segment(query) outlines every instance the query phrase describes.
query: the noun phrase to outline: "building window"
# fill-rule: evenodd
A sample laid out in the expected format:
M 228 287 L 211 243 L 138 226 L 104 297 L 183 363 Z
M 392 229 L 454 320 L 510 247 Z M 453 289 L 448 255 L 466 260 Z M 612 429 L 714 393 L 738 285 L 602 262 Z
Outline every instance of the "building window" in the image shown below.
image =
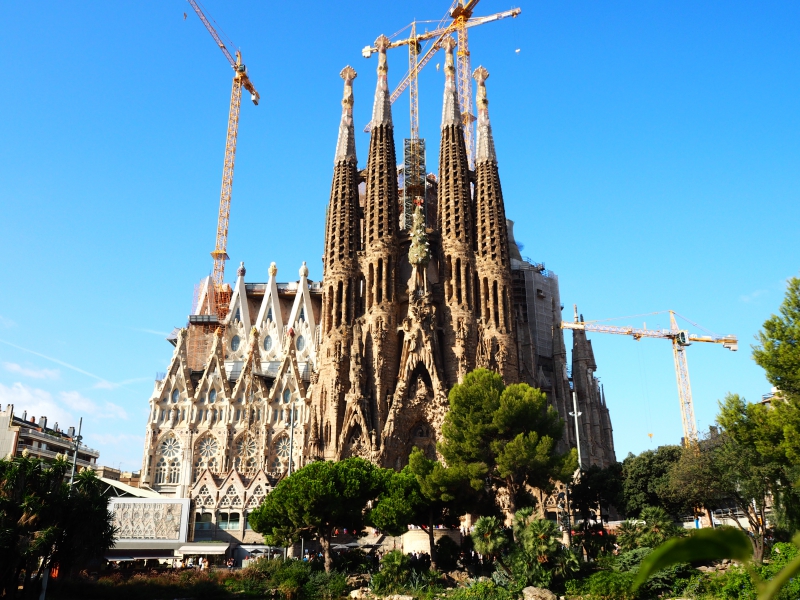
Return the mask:
M 168 480 L 168 484 L 178 484 L 180 476 L 180 461 L 176 458 L 169 463 Z
M 287 388 L 283 390 L 283 402 L 285 403 L 289 403 L 291 398 L 291 390 Z
M 173 403 L 177 403 L 180 395 L 180 393 L 178 389 L 174 389 L 171 396 L 172 400 Z
M 301 307 L 298 318 L 300 322 L 306 321 L 305 320 L 305 316 L 304 309 L 305 308 Z
M 267 314 L 266 319 L 269 321 L 273 320 L 273 316 L 272 307 L 270 307 Z
M 180 445 L 177 439 L 171 435 L 163 440 L 160 445 L 160 451 L 161 455 L 168 458 L 172 458 L 177 457 L 180 451 Z
M 155 470 L 154 480 L 155 484 L 161 484 L 165 482 L 167 473 L 167 466 L 166 459 L 162 457 L 156 465 Z
M 297 351 L 301 351 L 304 349 L 305 345 L 305 341 L 303 336 L 299 335 L 296 340 L 296 347 Z
M 209 393 L 208 399 L 209 403 L 214 403 L 216 399 L 217 394 L 216 390 L 212 389 Z
M 269 351 L 271 350 L 272 346 L 272 339 L 269 335 L 265 337 L 264 342 L 264 350 L 268 352 Z
M 235 321 L 241 321 L 241 313 L 239 308 L 237 306 L 236 312 L 234 318 Z
M 230 344 L 231 350 L 235 352 L 239 349 L 240 343 L 240 339 L 238 335 L 235 335 L 231 340 Z
M 219 513 L 218 524 L 219 529 L 224 530 L 240 530 L 240 512 L 234 512 L 228 513 L 222 512 Z
M 240 411 L 238 408 L 236 411 L 236 421 L 239 421 L 240 419 Z

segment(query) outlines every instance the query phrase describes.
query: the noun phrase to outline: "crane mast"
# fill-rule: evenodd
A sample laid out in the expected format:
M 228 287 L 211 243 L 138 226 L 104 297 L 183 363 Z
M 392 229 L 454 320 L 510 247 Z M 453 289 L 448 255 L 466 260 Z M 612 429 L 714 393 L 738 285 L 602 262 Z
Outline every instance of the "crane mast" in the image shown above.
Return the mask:
M 454 0 L 448 13 L 452 21 L 447 24 L 447 15 L 433 31 L 417 34 L 417 21 L 411 22 L 409 38 L 390 43 L 389 48 L 407 45 L 409 49 L 409 69 L 390 97 L 392 104 L 408 87 L 410 103 L 410 137 L 404 141 L 404 227 L 410 227 L 411 217 L 420 196 L 424 196 L 425 186 L 425 141 L 419 137 L 419 107 L 418 74 L 440 48 L 441 41 L 447 36 L 455 33 L 457 37 L 457 81 L 460 107 L 463 121 L 465 140 L 470 168 L 474 168 L 474 122 L 476 118 L 472 113 L 472 83 L 470 57 L 468 41 L 468 28 L 521 14 L 521 9 L 517 8 L 483 17 L 471 17 L 479 0 Z M 420 59 L 421 42 L 432 39 L 433 43 Z M 377 48 L 366 46 L 361 53 L 366 58 L 377 52 Z M 371 123 L 363 131 L 369 132 Z
M 696 335 L 680 329 L 675 318 L 675 311 L 670 310 L 670 329 L 652 329 L 601 325 L 596 323 L 584 322 L 582 318 L 578 319 L 577 307 L 575 307 L 575 318 L 573 322 L 565 321 L 561 322 L 561 328 L 588 332 L 603 333 L 632 336 L 635 341 L 645 338 L 668 339 L 672 341 L 674 364 L 677 383 L 685 444 L 695 443 L 698 438 L 688 366 L 686 355 L 686 347 L 696 342 L 721 344 L 725 348 L 734 351 L 738 350 L 738 338 L 733 335 Z
M 231 200 L 242 91 L 242 87 L 250 92 L 253 103 L 258 106 L 260 96 L 250 80 L 240 52 L 236 51 L 235 60 L 195 0 L 188 1 L 225 56 L 234 71 L 230 103 L 218 217 L 215 248 L 211 253 L 214 262 L 212 276 L 213 294 L 209 293 L 208 298 L 213 301 L 213 307 L 209 303 L 209 314 L 216 314 L 221 322 L 227 311 L 227 304 L 230 299 L 228 289 L 224 284 L 225 261 L 229 258 L 226 250 L 227 243 Z

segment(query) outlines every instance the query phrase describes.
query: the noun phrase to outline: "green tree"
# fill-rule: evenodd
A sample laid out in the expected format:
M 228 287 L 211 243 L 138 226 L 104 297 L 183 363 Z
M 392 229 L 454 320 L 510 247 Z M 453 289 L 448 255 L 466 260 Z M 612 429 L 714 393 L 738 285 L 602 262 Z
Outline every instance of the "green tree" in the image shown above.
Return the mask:
M 454 469 L 468 479 L 476 491 L 484 490 L 488 482 L 494 489 L 506 491 L 510 513 L 516 512 L 517 508 L 532 501 L 525 491 L 528 486 L 541 489 L 551 489 L 553 481 L 566 479 L 578 465 L 574 450 L 564 454 L 557 453 L 555 448 L 563 433 L 563 423 L 554 408 L 550 406 L 544 393 L 525 384 L 504 386 L 501 375 L 485 369 L 477 369 L 465 376 L 463 383 L 455 385 L 449 395 L 450 409 L 445 417 L 439 449 L 448 467 Z
M 625 552 L 639 548 L 654 548 L 669 539 L 684 535 L 683 527 L 676 525 L 671 516 L 661 507 L 644 507 L 640 513 L 638 519 L 630 519 L 623 522 L 617 529 L 617 541 L 621 550 Z
M 385 490 L 370 513 L 370 521 L 377 527 L 393 535 L 401 535 L 410 523 L 427 531 L 430 546 L 431 568 L 437 569 L 437 554 L 434 533 L 434 525 L 457 526 L 460 521 L 459 516 L 468 511 L 469 498 L 474 495 L 468 483 L 468 479 L 454 469 L 447 469 L 440 462 L 426 458 L 422 451 L 415 446 L 409 458 L 409 464 L 400 472 L 391 472 L 388 478 Z
M 758 335 L 760 344 L 753 348 L 753 358 L 765 371 L 769 381 L 790 399 L 797 399 L 800 395 L 800 278 L 794 277 L 789 280 L 785 297 L 779 311 L 780 315 L 773 315 L 763 324 L 763 329 Z
M 64 481 L 71 464 L 63 457 L 59 455 L 55 461 L 48 463 L 25 455 L 0 460 L 0 590 L 6 597 L 16 594 L 17 581 L 23 571 L 25 594 L 31 594 L 45 570 L 56 564 L 66 573 L 83 564 L 86 560 L 98 557 L 113 544 L 114 530 L 101 484 L 92 471 L 79 472 L 72 490 Z
M 584 521 L 597 517 L 598 521 L 603 512 L 603 508 L 607 512 L 611 505 L 620 511 L 624 511 L 623 478 L 622 474 L 623 468 L 622 463 L 614 463 L 604 468 L 594 465 L 582 470 L 578 482 L 570 486 L 570 497 L 573 509 L 578 512 Z M 594 515 L 599 510 L 601 515 Z
M 344 528 L 355 531 L 363 530 L 368 513 L 367 503 L 378 498 L 385 489 L 388 472 L 360 458 L 355 457 L 337 462 L 320 461 L 309 464 L 281 481 L 256 510 L 250 514 L 249 521 L 254 531 L 262 534 L 268 544 L 289 545 L 306 536 L 318 540 L 323 550 L 325 570 L 330 573 L 332 566 L 330 550 L 331 538 L 335 528 Z
M 675 501 L 670 494 L 670 473 L 672 466 L 680 460 L 682 450 L 681 446 L 667 445 L 659 447 L 655 450 L 648 450 L 637 455 L 629 454 L 622 464 L 622 492 L 624 507 L 620 507 L 628 515 L 638 515 L 643 508 L 650 506 L 659 506 L 675 517 L 687 512 L 691 512 L 692 508 L 681 501 Z
M 470 535 L 473 541 L 474 547 L 477 552 L 490 558 L 496 559 L 508 575 L 510 571 L 502 559 L 502 555 L 509 545 L 509 539 L 502 522 L 496 516 L 483 516 L 476 521 Z

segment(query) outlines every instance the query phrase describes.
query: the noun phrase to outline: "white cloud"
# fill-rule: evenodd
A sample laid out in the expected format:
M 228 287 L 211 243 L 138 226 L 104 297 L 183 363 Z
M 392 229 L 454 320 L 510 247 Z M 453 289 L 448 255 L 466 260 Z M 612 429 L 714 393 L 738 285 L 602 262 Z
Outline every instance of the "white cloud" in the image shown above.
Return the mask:
M 744 295 L 740 296 L 740 301 L 747 303 L 753 303 L 759 298 L 765 295 L 769 294 L 769 290 L 757 290 L 749 294 Z
M 15 414 L 20 415 L 26 411 L 28 418 L 33 417 L 37 419 L 41 416 L 47 416 L 48 424 L 53 426 L 57 421 L 62 429 L 77 424 L 77 419 L 59 403 L 55 402 L 51 394 L 45 390 L 31 387 L 21 383 L 15 383 L 9 387 L 0 384 L 0 405 L 13 404 Z
M 6 370 L 10 372 L 17 373 L 26 377 L 37 379 L 58 379 L 60 375 L 60 371 L 57 369 L 40 369 L 23 367 L 23 366 L 16 363 L 4 362 L 3 365 Z
M 76 411 L 86 415 L 90 415 L 94 418 L 103 419 L 127 419 L 127 414 L 123 408 L 110 402 L 106 402 L 101 406 L 90 399 L 83 396 L 78 392 L 74 391 L 68 392 L 60 392 L 60 398 L 69 407 Z
M 13 328 L 17 325 L 15 321 L 4 316 L 0 315 L 0 328 L 7 329 Z

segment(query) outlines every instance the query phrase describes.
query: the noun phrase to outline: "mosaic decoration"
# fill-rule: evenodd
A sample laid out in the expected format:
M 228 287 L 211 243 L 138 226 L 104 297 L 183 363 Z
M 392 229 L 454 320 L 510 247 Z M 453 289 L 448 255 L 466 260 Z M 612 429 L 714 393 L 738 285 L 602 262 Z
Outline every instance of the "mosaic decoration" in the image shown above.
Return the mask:
M 118 539 L 179 540 L 182 511 L 183 506 L 179 503 L 135 503 L 115 502 L 112 506 L 114 526 L 118 528 Z

